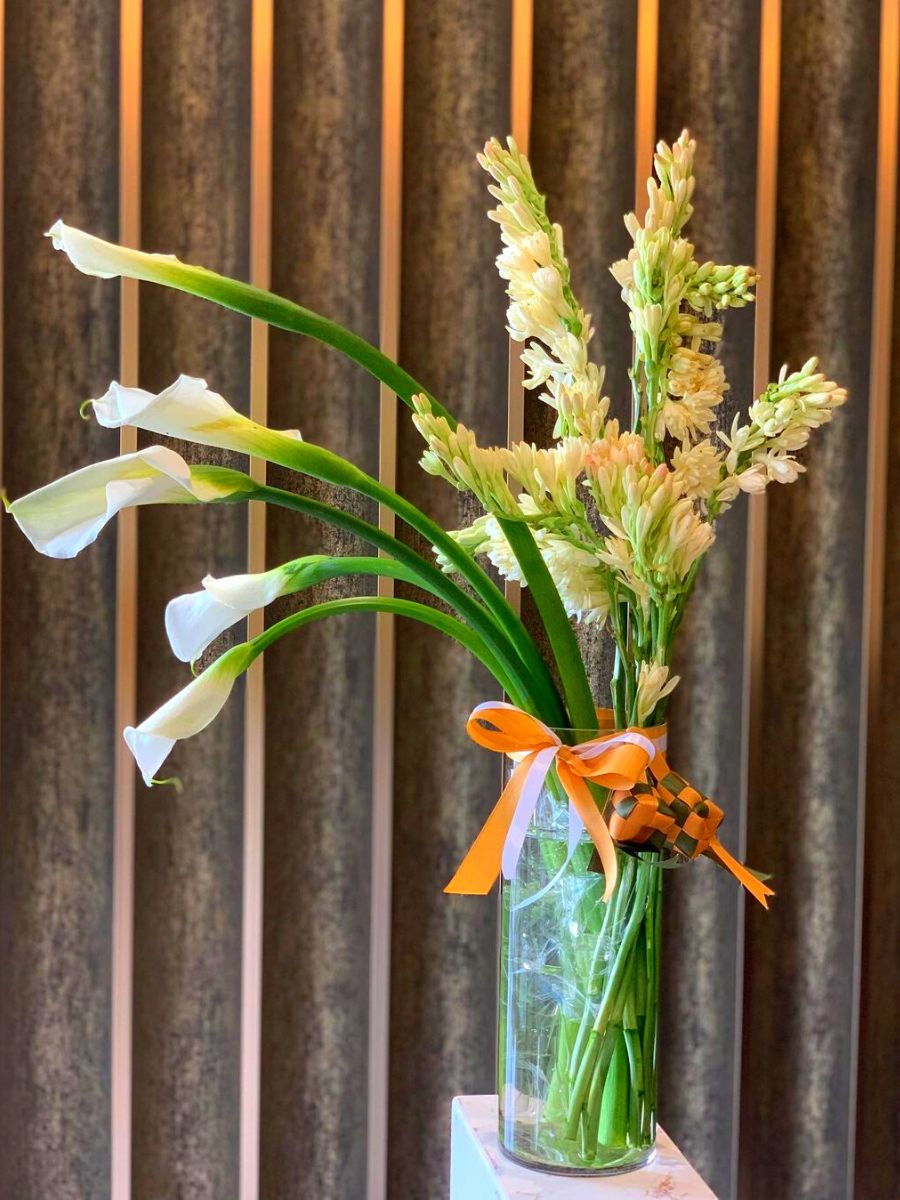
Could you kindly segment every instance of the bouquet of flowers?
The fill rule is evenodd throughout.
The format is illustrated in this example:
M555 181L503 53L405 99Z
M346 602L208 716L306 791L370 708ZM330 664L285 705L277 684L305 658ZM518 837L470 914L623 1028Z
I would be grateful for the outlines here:
M508 334L522 344L527 386L556 413L552 444L486 447L406 371L352 332L287 300L164 255L121 248L57 222L48 234L82 272L106 278L125 276L173 287L324 343L357 361L406 402L424 442L423 469L477 498L485 512L465 529L445 531L406 499L328 449L303 441L298 432L265 429L241 414L202 380L183 376L158 395L113 383L105 395L84 405L107 428L126 426L255 456L362 494L386 507L433 546L434 560L348 511L216 466L190 464L172 449L158 445L87 467L6 505L35 548L51 557L71 558L92 542L115 514L127 506L265 501L349 530L379 552L371 557L305 556L258 574L203 579L200 590L171 600L165 622L174 654L192 664L222 632L275 599L348 573L389 576L421 589L423 600L362 596L312 603L221 655L163 706L124 736L148 785L177 741L202 731L222 709L238 676L281 636L326 617L359 610L384 611L426 623L465 646L494 676L508 700L476 707L467 727L474 740L506 757L510 775L499 801L447 890L483 894L503 875L500 1047L501 1140L507 1151L537 1165L576 1171L618 1170L646 1160L654 1141L661 866L706 855L735 875L764 905L771 892L762 877L733 860L717 838L722 811L667 765L665 713L678 679L671 674L673 643L718 520L740 494L795 481L804 468L797 455L847 396L811 359L794 372L786 368L727 430L717 429L717 413L728 387L716 350L722 336L721 313L753 301L753 268L698 261L684 231L692 211L694 144L686 132L672 145L657 146L645 218L625 217L633 248L612 270L627 308L633 337L629 427L610 417L602 367L590 360L591 319L575 297L562 237L515 142L489 142L479 160L491 177L503 247L496 263L509 292ZM616 648L609 707L597 708L573 627L574 622L605 624ZM505 578L529 588L551 651L546 658L483 564L485 559Z

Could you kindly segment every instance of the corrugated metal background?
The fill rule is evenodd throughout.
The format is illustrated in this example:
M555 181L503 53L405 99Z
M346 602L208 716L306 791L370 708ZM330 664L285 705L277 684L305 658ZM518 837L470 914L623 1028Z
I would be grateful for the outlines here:
M672 725L675 761L726 807L729 842L778 875L772 913L747 911L737 890L706 864L671 875L666 910L662 1121L721 1197L884 1200L900 1191L896 1016L900 862L893 814L900 697L900 526L889 498L900 484L900 303L895 303L898 0L766 0L709 7L694 0L443 0L312 0L300 6L266 0L7 0L3 22L3 483L13 497L116 449L115 435L77 419L77 404L121 373L157 389L181 370L203 375L238 406L303 431L390 480L450 527L466 519L458 496L417 470L418 438L368 378L326 351L169 292L118 288L73 272L40 236L55 217L264 283L379 340L488 440L503 438L509 420L539 437L543 418L510 381L496 247L475 150L515 124L566 234L578 292L598 324L597 349L621 398L629 349L626 319L605 266L626 249L621 213L632 205L654 141L688 124L700 141L694 238L701 256L758 263L766 273L756 312L728 316L725 354L735 399L743 403L778 364L818 350L852 401L812 448L808 479L731 514L706 569L680 648L681 687ZM492 902L443 897L440 889L493 799L497 772L463 737L464 716L491 688L479 668L419 628L362 619L315 627L269 656L264 709L258 671L211 730L176 753L185 793L137 791L117 748L116 713L149 712L184 679L163 642L162 606L201 577L319 549L353 551L350 540L285 512L144 510L74 563L48 563L4 525L0 601L0 1200L343 1198L441 1200L446 1194L449 1098L492 1089L496 915ZM584 642L600 682L605 658L595 638Z

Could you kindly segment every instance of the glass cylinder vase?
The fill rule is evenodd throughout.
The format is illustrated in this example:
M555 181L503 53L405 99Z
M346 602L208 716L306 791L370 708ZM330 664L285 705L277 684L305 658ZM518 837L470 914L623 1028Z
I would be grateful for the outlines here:
M512 880L502 882L498 1060L499 1136L504 1152L525 1164L553 1172L580 1174L614 1173L636 1168L651 1159L655 1140L657 1096L657 1040L662 872L659 853L617 851L619 879L610 902L604 902L605 879L593 844L585 833L570 857L567 847L568 810L558 788L545 787Z

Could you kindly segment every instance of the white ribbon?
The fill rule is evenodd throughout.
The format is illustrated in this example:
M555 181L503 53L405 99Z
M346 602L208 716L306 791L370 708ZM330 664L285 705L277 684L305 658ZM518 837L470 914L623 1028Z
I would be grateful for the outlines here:
M563 743L551 728L544 725L545 732L555 744L535 753L518 802L504 847L501 862L502 876L508 881L513 879L527 833L548 773ZM665 731L652 738L633 730L625 730L611 735L601 735L597 738L570 748L580 759L589 760L618 745L633 744L644 750L650 762L666 748L667 736ZM570 865L584 830L584 824L574 805L568 801L567 856L559 871L536 893L512 907L512 911L518 911L537 902L555 885Z

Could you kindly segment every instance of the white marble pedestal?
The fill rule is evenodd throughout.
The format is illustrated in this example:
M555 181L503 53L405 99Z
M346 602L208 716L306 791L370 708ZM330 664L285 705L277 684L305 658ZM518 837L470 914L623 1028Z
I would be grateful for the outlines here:
M497 1096L465 1096L455 1098L452 1103L450 1200L617 1200L716 1200L715 1196L662 1130L658 1129L656 1157L650 1165L628 1173L605 1177L565 1177L531 1170L508 1159L499 1148L497 1134Z

